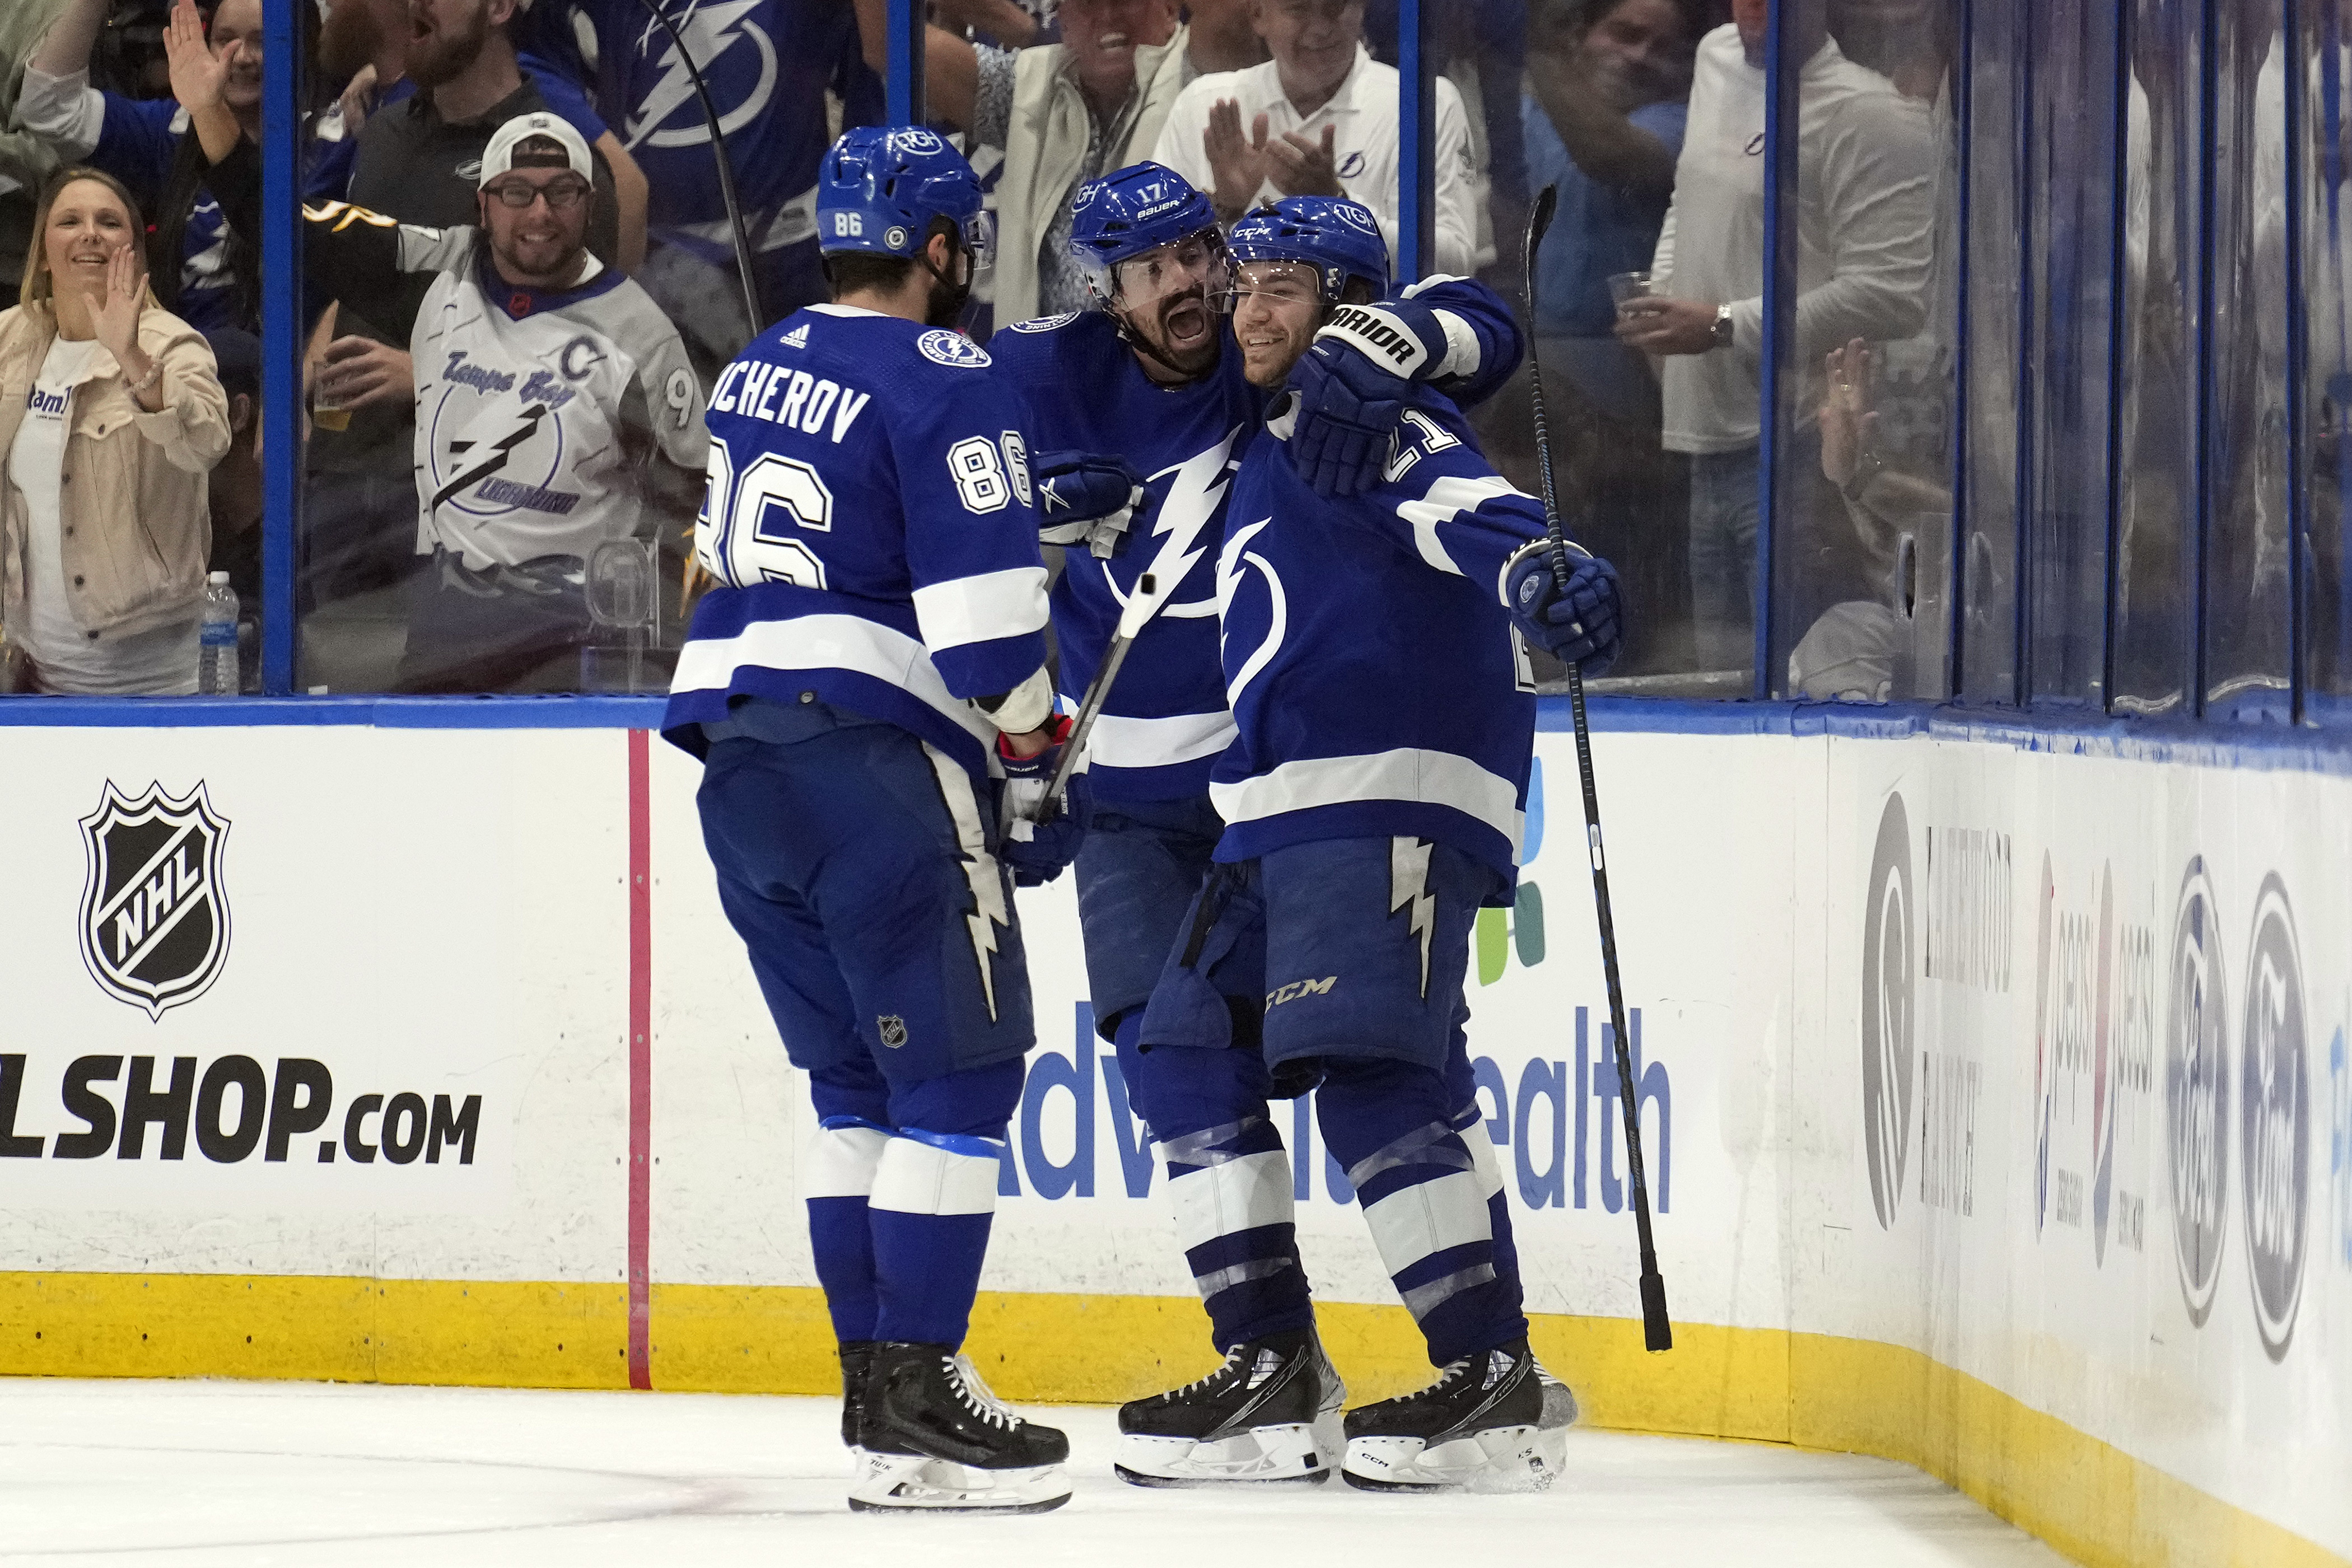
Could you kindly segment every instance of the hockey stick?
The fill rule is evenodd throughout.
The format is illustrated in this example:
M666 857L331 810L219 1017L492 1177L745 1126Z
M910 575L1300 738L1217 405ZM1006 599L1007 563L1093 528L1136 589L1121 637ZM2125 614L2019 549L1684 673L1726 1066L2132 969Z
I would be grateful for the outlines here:
M1042 824L1055 821L1064 808L1068 784L1086 741L1134 639L1158 606L1155 575L1148 571L1139 577L1135 590L1129 596L1099 667L1084 697L1034 820Z
M1628 1032L1616 947L1580 666L1567 665L1574 733L1593 884L1597 921L1612 1029L1641 1266L1640 1287L1646 1348L1654 1352L1672 1349L1672 1330L1654 1248ZM1571 577L1566 541L1557 501L1535 329L1535 263L1538 245L1557 209L1557 185L1549 185L1538 195L1529 219L1523 258L1535 433L1551 568L1557 584L1564 592Z
M703 77L676 24L662 11L660 0L637 0L643 9L658 23L670 38L688 74L706 120L716 163L721 197L728 213L730 228L752 336L756 338L768 325L759 295L751 250L720 122L721 119Z

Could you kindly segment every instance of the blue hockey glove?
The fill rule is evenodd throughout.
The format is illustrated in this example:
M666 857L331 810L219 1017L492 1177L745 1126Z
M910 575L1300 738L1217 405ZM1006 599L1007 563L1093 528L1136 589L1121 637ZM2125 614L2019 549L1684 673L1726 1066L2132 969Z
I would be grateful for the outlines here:
M1134 523L1146 509L1147 494L1141 476L1121 458L1073 450L1039 453L1032 465L1037 489L1041 543L1070 547L1085 542L1093 555L1107 559L1123 550Z
M1298 394L1296 425L1287 445L1295 469L1319 495L1343 497L1356 494L1378 483L1407 404L1408 384L1437 375L1446 362L1450 346L1433 309L1409 300L1392 300L1370 307L1339 306L1290 374L1287 385Z
M1578 665L1587 679L1602 676L1622 651L1622 597L1617 573L1610 563L1572 543L1566 546L1570 574L1564 589L1557 580L1549 542L1538 540L1518 551L1505 568L1505 587L1513 618L1528 640L1567 663Z
M1075 858L1092 815L1083 771L1073 773L1061 810L1050 824L1037 821L1046 792L1074 727L1070 717L1056 713L1047 723L1054 742L1031 758L1013 757L1000 738L997 755L1006 776L1002 803L999 855L1013 871L1015 887L1034 887L1054 880Z

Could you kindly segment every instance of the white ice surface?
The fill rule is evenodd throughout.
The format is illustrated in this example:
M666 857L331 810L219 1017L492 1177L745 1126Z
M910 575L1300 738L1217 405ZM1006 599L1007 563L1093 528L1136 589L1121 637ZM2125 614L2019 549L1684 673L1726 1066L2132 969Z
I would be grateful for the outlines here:
M1380 1498L1338 1485L1263 1492L1141 1490L1110 1474L1113 1412L1091 1407L1034 1411L1072 1432L1076 1496L1058 1512L1029 1518L878 1519L847 1513L835 1404L816 1399L268 1384L0 1379L0 1563L661 1565L940 1563L946 1568L1085 1563L1093 1568L1232 1568L1244 1563L1505 1568L1547 1563L1675 1568L2050 1567L2061 1559L1949 1489L1894 1462L1776 1447L1582 1432L1571 1434L1568 1479L1545 1497Z

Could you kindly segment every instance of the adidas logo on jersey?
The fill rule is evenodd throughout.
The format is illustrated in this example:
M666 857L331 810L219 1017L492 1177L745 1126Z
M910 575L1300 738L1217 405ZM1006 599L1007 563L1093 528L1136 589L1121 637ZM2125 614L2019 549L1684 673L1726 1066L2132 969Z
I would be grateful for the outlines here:
M783 346L793 348L806 348L809 339L809 328L807 323L803 323L783 335L781 341Z

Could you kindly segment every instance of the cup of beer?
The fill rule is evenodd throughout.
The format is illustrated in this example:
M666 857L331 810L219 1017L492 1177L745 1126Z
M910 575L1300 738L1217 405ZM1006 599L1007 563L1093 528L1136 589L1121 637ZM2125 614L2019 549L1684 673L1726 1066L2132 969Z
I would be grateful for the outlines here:
M1650 272L1644 270L1623 272L1608 276L1607 282L1613 302L1621 310L1632 300L1650 296L1654 292Z
M348 428L351 416L350 408L341 401L340 392L331 391L326 376L326 367L322 366L313 382L311 413L313 424L318 428L333 431L342 431Z

